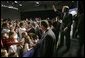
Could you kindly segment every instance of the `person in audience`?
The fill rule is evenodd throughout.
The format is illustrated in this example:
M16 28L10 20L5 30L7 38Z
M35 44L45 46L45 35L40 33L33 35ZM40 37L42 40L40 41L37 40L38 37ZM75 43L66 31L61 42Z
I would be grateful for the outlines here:
M4 33L2 39L3 37L2 41L4 49L5 47L8 52L10 47L10 46L16 44L20 44L16 42L13 41L15 41L14 38L10 39L10 36L6 33ZM13 36L13 35L12 34L12 36Z
M17 46L19 46L22 42L17 40L16 36L16 32L15 31L11 31L10 33L9 31L9 38L7 43L5 44L7 44L9 48L8 51L9 53L13 52L17 52L17 48L18 50Z
M31 29L27 32L30 33L36 33L36 29L35 24L34 22L31 22Z
M9 53L13 52L17 52L17 45L19 45L23 42L18 42L18 40L16 38L16 32L13 31L9 33L9 38L7 44L9 47L8 53L9 51Z
M31 37L29 37L31 36L26 33L28 32L24 32L23 31L22 36L24 40L24 44L27 43L28 43L30 48L33 48L31 46L34 44Z
M42 33L42 31L40 27L40 21L36 22L37 27L36 28L36 34L38 35L39 39L41 39Z
M8 54L6 49L1 49L1 57L8 57Z
M7 32L8 34L10 32L9 25L9 23L6 23L6 22L2 24L2 32L1 33Z
M21 23L20 21L20 25L19 23L20 27L17 31L19 35L19 39L23 38L22 37L22 33L26 31L26 28L24 26L23 20Z
M30 33L29 35L31 39L34 44L38 44L37 43L39 40L38 36L34 33Z
M2 34L1 39L3 45L2 48L5 48L8 52L8 45L6 44L8 41L9 36L8 33L0 33Z
M21 46L23 47L18 49L20 50L19 54L21 55L22 53L22 55L31 49L32 49L32 48L34 44L32 41L32 40L28 34L26 33L28 32L23 32L22 35L22 40L19 40L22 42Z
M15 32L14 38L15 37L18 41L19 37L18 34L15 29L15 26L11 26L13 27L10 27L10 32Z

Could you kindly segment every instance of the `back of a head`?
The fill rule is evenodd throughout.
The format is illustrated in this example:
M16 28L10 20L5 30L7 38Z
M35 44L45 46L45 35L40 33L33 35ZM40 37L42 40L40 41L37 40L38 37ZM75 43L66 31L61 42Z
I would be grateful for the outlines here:
M16 31L13 31L9 32L9 37L12 38L13 38L16 33L14 32Z
M33 27L35 27L35 23L33 22L31 23Z
M26 36L24 37L28 36L28 33L26 32L24 32L23 31L22 36Z
M49 28L48 27L49 24L47 20L42 20L41 22L41 26L42 24L45 28Z
M2 24L2 27L7 27L8 23L7 24L6 22Z
M32 39L37 39L37 35L34 33L29 33L30 37L34 38Z
M9 32L9 35L14 35L15 33L16 32L13 31Z
M9 37L8 33L4 32L6 33L1 33L1 37L4 38L9 38Z
M22 22L20 22L20 27L24 26L24 23Z
M57 21L54 21L53 23L53 27L57 27Z

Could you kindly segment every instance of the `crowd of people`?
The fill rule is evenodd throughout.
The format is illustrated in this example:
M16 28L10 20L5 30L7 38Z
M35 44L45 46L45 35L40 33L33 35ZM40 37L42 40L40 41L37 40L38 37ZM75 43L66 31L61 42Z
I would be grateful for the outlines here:
M36 21L36 23L27 21L19 21L9 20L11 21L6 20L5 22L4 20L1 26L2 27L1 32L1 39L2 37L1 42L1 47L3 48L2 51L7 50L7 51L9 54L19 51L18 54L20 54L20 55L17 56L20 56L21 54L23 52L25 52L25 50L29 50L36 44L39 39L38 34L35 34L39 32L37 30L39 29L39 25L38 25Z
M52 20L44 19L46 20L33 20L35 21L29 20L3 20L2 18L1 23L1 57L55 57L57 56L57 52L58 48L59 48L64 45L64 37L66 40L66 47L67 47L66 51L68 51L71 47L70 48L71 42L70 32L71 30L71 26L73 23L73 19L72 15L68 13L69 8L66 6L64 6L64 8L62 12L62 15L60 16L58 16ZM74 20L75 20L76 23L77 20L76 26L78 25L79 26L75 28L74 26L75 31L74 29L75 32L73 34L73 38L75 38L76 37L77 39L77 36L75 36L76 33L81 37L79 38L82 38L81 42L82 41L85 39L83 39L83 34L81 33L82 34L78 33L81 31L79 31L81 27L79 27L81 23L82 24L80 20L79 23L77 19L76 21L76 19L81 17L77 17L77 15ZM82 20L82 23L84 18L81 18ZM59 40L60 38L60 43L58 42ZM76 29L79 29L79 30L77 30L77 32L76 31ZM62 19L59 18L63 17L62 18Z

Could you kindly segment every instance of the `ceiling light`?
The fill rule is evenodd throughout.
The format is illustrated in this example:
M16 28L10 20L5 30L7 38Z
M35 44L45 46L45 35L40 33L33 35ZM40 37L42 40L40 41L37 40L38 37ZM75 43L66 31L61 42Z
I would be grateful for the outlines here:
M13 6L9 6L8 8L13 8Z
M2 4L1 6L3 6Z
M73 0L72 2L74 2Z
M38 6L41 4L37 1L35 2L36 4L34 5Z
M19 6L22 6L22 4L19 4Z
M15 1L13 2L17 3L19 2Z
M7 3L9 3L8 0Z
M36 4L39 4L39 2L36 2Z

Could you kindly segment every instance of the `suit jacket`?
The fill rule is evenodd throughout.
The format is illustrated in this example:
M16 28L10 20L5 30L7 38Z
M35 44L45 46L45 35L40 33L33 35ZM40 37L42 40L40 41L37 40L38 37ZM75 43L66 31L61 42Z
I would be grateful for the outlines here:
M39 57L53 57L56 49L56 40L55 42L56 38L55 35L52 30L48 29L50 30L47 30L45 34L42 35L41 39L38 43L37 45L37 49L35 54L37 54L34 56Z
M68 30L71 30L72 18L72 14L68 14L64 16L64 14L61 15L63 15L61 27L60 26L61 30L64 30L64 28L68 27Z
M78 29L78 34L81 36L79 37L83 37L83 38L80 39L84 39L84 31L85 30L84 27L84 13L83 13L79 15L78 18L78 23L77 27Z
M52 30L54 33L56 37L56 44L57 44L59 33L60 29L60 25L61 23L57 21L56 24L57 25L53 28L52 29Z

